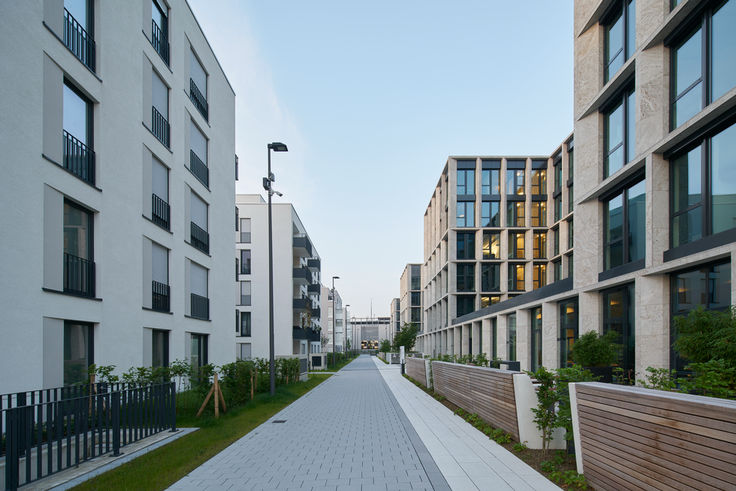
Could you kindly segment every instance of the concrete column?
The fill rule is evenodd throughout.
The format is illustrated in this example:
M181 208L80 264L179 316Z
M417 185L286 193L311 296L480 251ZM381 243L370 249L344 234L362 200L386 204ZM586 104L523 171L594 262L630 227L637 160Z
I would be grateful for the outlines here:
M519 310L516 312L517 352L517 360L521 362L521 370L531 370L530 355L531 350L530 345L531 311L527 309L524 310Z
M646 373L646 367L669 368L670 340L670 288L669 275L658 275L656 276L641 276L636 279L634 296L635 314L635 370L638 377L643 377Z
M507 316L499 315L497 318L497 352L498 357L504 360L508 360L507 339Z
M542 304L542 358L543 366L549 369L557 368L559 364L559 345L558 341L559 329L559 314L558 307L556 302L547 302Z
M592 331L600 332L602 323L601 300L598 292L589 292L585 293L580 293L578 301L578 330L579 336L587 332Z
M482 345L484 341L482 333L481 325L481 321L475 321L472 325L472 352L473 356L476 356L483 352L483 348Z
M452 353L457 356L462 356L462 332L461 327L455 327L451 329L452 341Z
M492 357L492 339L491 322L490 318L486 318L481 321L479 328L482 337L481 350L490 360Z
M459 329L461 333L461 355L465 355L470 354L471 348L471 324L463 324Z

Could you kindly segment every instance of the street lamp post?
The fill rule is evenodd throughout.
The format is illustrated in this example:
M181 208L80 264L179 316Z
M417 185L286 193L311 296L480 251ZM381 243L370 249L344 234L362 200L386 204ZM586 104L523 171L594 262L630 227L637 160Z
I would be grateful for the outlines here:
M333 315L332 316L333 321L332 322L332 353L333 365L336 359L335 344L336 332L335 326L336 316L336 302L335 287L334 285L335 279L339 279L339 276L332 276L332 301L333 299L332 311Z
M272 196L274 193L282 196L280 192L273 190L272 184L275 180L275 176L271 171L271 151L278 152L285 152L289 150L286 145L280 142L274 142L267 145L268 162L267 177L263 177L263 187L268 193L268 235L269 257L269 359L270 381L270 394L275 396L275 367L274 332L274 313L273 290L273 252L272 229Z

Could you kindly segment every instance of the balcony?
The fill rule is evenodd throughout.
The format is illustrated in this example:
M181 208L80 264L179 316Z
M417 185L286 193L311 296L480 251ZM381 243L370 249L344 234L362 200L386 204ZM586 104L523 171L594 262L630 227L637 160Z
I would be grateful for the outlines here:
M95 262L82 258L64 252L63 277L63 284L64 292L87 297L95 297Z
M307 285L312 283L312 275L308 268L303 267L293 268L293 280L296 284L303 285Z
M207 187L209 186L209 170L207 166L196 154L193 150L190 150L190 164L189 169L192 174L201 182Z
M192 293L191 294L191 308L190 306L191 313L191 317L204 320L209 320L209 299L205 297Z
M170 230L170 205L156 194L152 194L152 210L151 217L153 222L166 230Z
M152 106L152 114L151 131L158 140L168 148L170 144L170 126L168 121L156 108Z
M307 290L309 294L316 295L320 295L321 291L321 285L318 283L314 284L313 282L313 284L309 284Z
M95 185L95 154L93 150L63 129L63 167L71 173L91 185Z
M197 249L209 255L209 236L208 232L201 228L193 222L190 222L191 227L190 238L191 245Z
M193 79L190 78L190 99L198 110L207 121L208 119L208 105L205 94L204 96L195 83Z
M152 281L152 309L156 311L165 312L170 312L170 286L156 281Z
M306 340L312 342L320 342L320 331L308 327L304 328L297 326L293 326L293 331L292 338L298 340Z
M299 311L303 311L312 310L312 304L310 298L294 298L293 301L293 309Z
M294 253L302 257L310 257L313 255L312 250L312 245L309 239L306 235L295 235L293 238L293 247Z
M156 22L152 19L152 30L151 43L154 48L160 55L167 65L169 65L169 43L167 37L167 33L159 28Z
M239 305L242 306L251 306L252 299L251 295L240 294L240 301Z
M319 307L313 307L311 310L311 315L312 319L319 319L321 316L321 311Z
M251 232L240 232L239 237L239 243L251 243Z
M65 7L64 11L63 34L63 42L78 59L94 72L95 70L95 41Z
M314 258L308 259L307 266L312 272L319 272L321 268L321 263L320 259Z

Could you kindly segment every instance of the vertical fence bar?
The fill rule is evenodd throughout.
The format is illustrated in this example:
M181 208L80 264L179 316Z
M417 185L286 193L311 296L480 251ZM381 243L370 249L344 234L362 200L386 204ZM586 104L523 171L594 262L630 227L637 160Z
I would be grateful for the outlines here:
M176 383L171 381L170 386L170 393L171 395L169 403L170 405L170 411L169 415L171 428L171 432L177 432L176 425Z
M120 455L120 448L121 444L120 433L120 415L121 395L120 390L112 393L111 399L112 399L111 405L112 433L113 445L112 443L113 451L113 455L116 456Z
M18 409L22 411L23 417L23 426L20 428L24 435L24 446L23 450L25 451L25 483L31 481L32 447L32 440L33 434L32 430L33 422L33 406L25 406Z
M50 475L53 471L53 451L52 453L53 445L53 441L54 437L53 432L54 429L52 423L53 407L53 403L49 401L50 393L47 393L46 412L45 410L46 418L46 436L47 458L47 471Z
M42 478L43 473L43 457L42 453L43 435L43 430L44 426L43 419L43 405L40 401L36 407L36 450L37 454L36 456L37 466L36 479ZM39 399L41 399L41 394L39 394Z
M9 408L6 412L6 446L5 485L7 490L17 490L19 483L18 440L18 418L17 409ZM11 405L9 400L8 406Z

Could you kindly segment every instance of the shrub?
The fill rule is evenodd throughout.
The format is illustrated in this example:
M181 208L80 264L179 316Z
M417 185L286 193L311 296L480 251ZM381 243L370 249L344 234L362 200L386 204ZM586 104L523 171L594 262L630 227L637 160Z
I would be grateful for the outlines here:
M714 360L722 360L726 366L736 367L736 315L736 309L732 307L726 311L714 311L704 310L701 305L686 316L675 317L675 326L677 334L677 338L673 345L679 355L694 363L704 363Z
M659 368L647 367L646 370L647 374L644 380L640 380L639 383L642 387L651 389L669 391L675 390L677 385L676 382L676 371L663 368Z
M481 353L477 355L475 359L475 363L480 366L488 366L489 364L489 360L485 353Z
M725 360L720 359L701 363L691 363L686 368L694 373L686 377L678 379L681 389L686 392L705 396L729 399L736 399L736 367L728 365Z
M543 366L534 372L527 372L532 378L536 379L539 384L537 391L538 404L536 408L532 408L534 419L538 429L542 432L542 444L544 452L548 449L557 420L557 416L556 409L560 399L559 393L556 389L556 378L555 373L549 371Z
M590 367L609 366L616 360L617 356L618 347L614 342L617 338L617 332L611 331L601 336L595 331L590 331L579 337L572 346L570 354L571 359L577 364L583 366Z
M385 339L380 342L379 351L385 353L387 353L391 351L391 344L389 340Z

